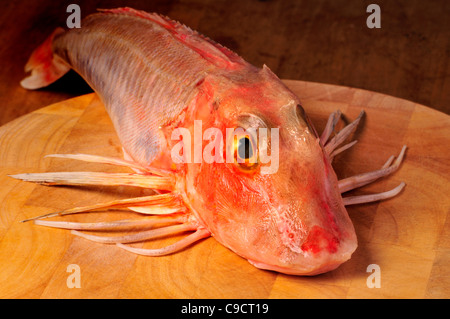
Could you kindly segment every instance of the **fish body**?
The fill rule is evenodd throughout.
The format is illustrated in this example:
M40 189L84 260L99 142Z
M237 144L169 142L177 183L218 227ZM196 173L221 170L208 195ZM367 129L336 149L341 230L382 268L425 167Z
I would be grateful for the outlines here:
M155 168L171 174L175 180L173 189L185 206L190 220L204 237L210 234L221 243L257 267L297 275L313 275L334 269L350 258L357 246L355 230L345 208L338 179L331 165L331 151L326 148L327 138L319 136L301 106L299 98L292 92L265 66L260 69L250 64L233 52L180 24L164 17L127 8L100 11L84 19L81 28L64 31L59 29L32 55L26 69L33 73L21 83L29 90L46 86L72 68L87 81L103 101L123 147L126 159L145 169ZM225 147L215 149L213 162L199 161L184 149L197 149L195 134L200 131L201 154L205 154L205 141L221 142ZM252 141L250 135L228 137L226 128L264 130L268 134ZM271 163L263 162L259 156L263 148L272 149ZM175 134L178 128L184 128L194 139L184 140ZM183 148L182 161L174 161L173 150L181 144ZM205 139L211 127L221 134ZM277 166L268 173L264 173L276 162ZM237 161L237 157L244 157L244 162ZM245 151L241 153L241 145L245 145ZM231 155L233 161L224 161ZM256 155L254 163L248 160Z

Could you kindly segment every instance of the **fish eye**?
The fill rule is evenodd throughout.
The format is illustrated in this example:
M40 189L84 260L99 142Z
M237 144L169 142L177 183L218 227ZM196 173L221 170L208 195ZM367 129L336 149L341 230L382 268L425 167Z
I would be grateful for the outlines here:
M256 168L258 163L257 156L257 149L256 144L253 140L250 135L242 135L240 136L235 136L234 151L234 155L235 161L241 168L246 169L251 169Z
M252 157L253 155L253 149L249 138L248 137L244 137L240 139L239 138L237 150L239 157L244 159L248 159Z

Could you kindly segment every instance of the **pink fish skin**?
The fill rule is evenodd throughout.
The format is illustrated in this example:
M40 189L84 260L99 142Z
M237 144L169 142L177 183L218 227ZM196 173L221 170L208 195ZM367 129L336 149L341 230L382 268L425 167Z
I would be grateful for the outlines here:
M295 275L314 275L332 270L350 258L358 245L354 228L345 208L337 177L331 165L330 156L301 106L299 98L291 91L266 67L256 68L231 51L182 25L162 16L126 8L102 10L85 18L80 29L65 31L59 29L40 47L33 54L25 69L33 73L21 83L25 88L34 89L46 86L72 68L84 78L101 98L111 118L127 159L144 168L155 168L171 172L176 181L173 191L181 197L190 221L194 221L197 227L257 267ZM170 150L180 141L170 138L176 128L187 128L193 137L196 120L202 122L202 133L213 127L219 129L225 142L226 128L264 128L271 132L277 128L279 133L279 166L275 173L263 174L261 170L271 164L258 161L250 166L235 161L220 163L173 163ZM257 151L257 145L251 145L253 153ZM267 146L272 142L269 136Z

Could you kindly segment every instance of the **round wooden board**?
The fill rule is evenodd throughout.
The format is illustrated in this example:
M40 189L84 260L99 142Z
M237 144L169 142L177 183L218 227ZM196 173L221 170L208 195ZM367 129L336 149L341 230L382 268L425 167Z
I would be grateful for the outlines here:
M49 187L18 181L6 175L29 172L95 170L120 171L120 168L68 160L43 158L49 153L82 153L121 157L121 148L105 110L94 93L48 106L13 121L0 128L0 298L446 298L450 297L450 263L449 173L450 117L421 105L382 94L352 88L297 81L285 81L302 99L305 108L320 132L323 128L330 112L340 109L348 120L353 120L363 108L367 114L354 136L360 141L350 150L338 156L333 164L340 178L380 168L390 155L397 155L403 144L408 145L405 161L395 174L355 192L359 194L389 190L405 180L407 186L398 197L383 202L348 207L349 214L354 223L360 245L350 260L332 272L312 277L290 276L257 269L210 237L174 255L156 258L137 256L111 245L97 244L72 235L69 231L53 229L19 222L26 218L62 209L144 193L138 190L97 187L84 188L70 187ZM93 221L123 217L122 211L69 216L71 220ZM380 288L368 288L368 278L372 273L366 271L371 263L379 266ZM79 267L80 288L69 288L74 273L71 264ZM164 245L178 238L167 238L144 246Z

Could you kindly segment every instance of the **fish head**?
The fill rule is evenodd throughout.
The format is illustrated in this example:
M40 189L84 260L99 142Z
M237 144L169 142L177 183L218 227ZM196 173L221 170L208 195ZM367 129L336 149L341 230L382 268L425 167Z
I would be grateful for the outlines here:
M202 120L203 158L201 162L189 164L186 174L186 196L190 206L199 220L218 241L257 267L294 275L313 275L332 270L350 258L357 245L355 232L340 195L337 178L318 136L295 94L291 91L265 66L252 76L253 80L232 79L231 84L211 84L208 111L196 116Z

